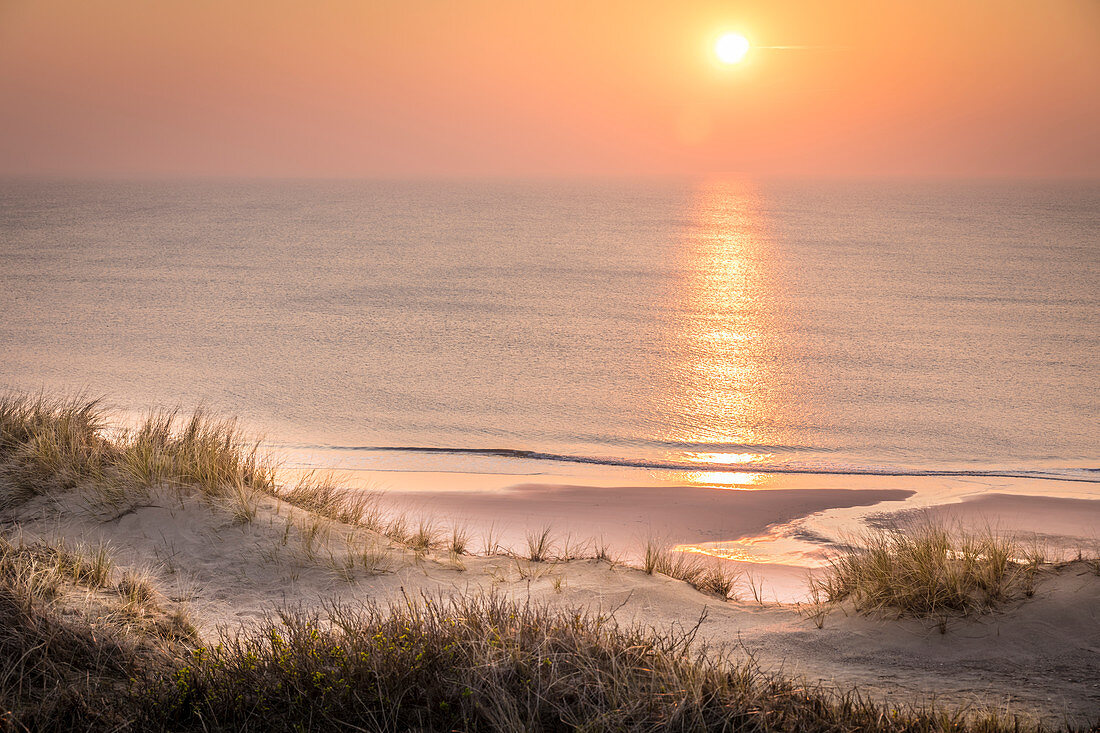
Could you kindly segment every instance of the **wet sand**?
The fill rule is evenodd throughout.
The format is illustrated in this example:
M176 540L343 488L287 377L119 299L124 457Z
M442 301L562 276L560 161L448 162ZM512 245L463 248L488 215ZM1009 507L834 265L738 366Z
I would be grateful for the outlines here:
M987 527L1016 534L1026 541L1030 537L1055 549L1100 549L1100 499L1084 499L1043 496L998 494L994 493L966 498L961 502L933 507L924 512L931 519L944 520L979 529Z
M508 537L521 540L528 529L550 526L556 535L570 534L582 538L599 538L626 553L651 538L676 545L739 539L763 534L768 527L829 509L872 506L885 502L899 502L911 496L913 491L892 489L779 489L763 491L747 489L722 489L694 486L622 486L604 487L534 482L519 483L500 489L455 491L392 491L385 494L388 501L408 507L411 513L433 513L469 523L473 530L482 531L491 525Z

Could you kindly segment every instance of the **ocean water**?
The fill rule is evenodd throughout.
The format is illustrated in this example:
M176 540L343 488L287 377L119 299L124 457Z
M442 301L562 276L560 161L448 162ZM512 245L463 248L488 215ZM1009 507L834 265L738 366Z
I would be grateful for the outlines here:
M0 188L0 387L100 393L121 410L204 403L235 414L305 462L394 470L547 471L576 463L622 465L703 477L755 471L1038 476L1100 482L1100 185L1093 183L816 183L717 179L637 182L5 182Z

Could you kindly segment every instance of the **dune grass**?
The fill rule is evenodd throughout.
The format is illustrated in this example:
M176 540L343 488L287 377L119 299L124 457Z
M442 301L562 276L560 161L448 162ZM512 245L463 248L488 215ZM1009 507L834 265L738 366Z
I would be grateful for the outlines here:
M642 570L648 574L662 574L688 583L700 591L713 594L725 599L735 597L735 589L738 573L722 565L719 561L707 562L697 555L676 550L652 537L646 540L643 550L643 561Z
M352 491L341 485L333 474L315 471L311 471L300 476L292 487L279 491L278 496L283 500L307 511L342 523L363 526L373 530L380 530L381 522L377 506L378 498L376 492Z
M324 614L287 610L223 636L214 644L196 645L193 637L152 635L147 627L118 624L69 607L65 612L42 592L42 574L70 577L62 552L4 544L0 549L0 725L9 730L256 731L338 730L599 731L981 731L985 733L1019 730L1014 720L952 710L890 710L851 694L838 694L760 671L748 660L695 642L698 624L661 633L647 627L621 625L609 616L522 603L494 595L448 599L418 598L388 608L376 604L327 606Z
M375 604L329 607L324 616L288 610L204 646L152 638L70 612L63 614L21 581L26 572L0 572L0 725L11 730L167 731L430 730L509 731L697 731L1008 731L1009 721L968 718L958 711L891 711L851 695L840 695L760 672L750 663L694 643L697 626L660 633L637 626L621 626L609 617L518 603L494 595L446 600L422 598L386 608ZM24 563L29 556L9 553L7 567Z
M826 569L811 580L811 591L821 601L833 604L850 599L859 611L886 611L906 616L929 617L962 616L986 612L1012 599L1031 595L1035 576L1044 562L1041 551L1024 546L1014 538L989 530L977 533L930 522L921 522L906 526L867 532L854 538L847 549L832 559Z
M116 460L137 483L149 486L159 483L165 483L198 487L205 494L212 496L233 496L242 491L271 491L275 481L275 464L260 454L258 442L247 441L235 418L214 418L200 408L186 418L174 410L154 412L147 417L137 429L123 432L113 443L119 454Z
M22 554L27 561L25 565L25 569L33 569L37 566L40 570L54 574L59 579L66 579L73 583L95 589L104 588L112 583L114 563L106 543L101 543L91 547L69 547L63 540L53 544L39 543L17 546L0 537L0 555L7 560L15 553Z
M151 699L138 726L214 730L299 730L305 720L325 729L514 731L725 730L778 731L996 731L1012 729L993 718L968 721L960 712L890 712L851 695L833 695L757 671L752 665L694 644L694 627L661 634L638 627L622 627L606 616L560 612L491 596L451 600L421 599L388 609L375 605L331 607L325 618L292 611L187 655L169 679L142 692Z
M452 525L449 541L447 545L448 552L455 556L467 554L469 549L470 544L471 532L466 524L456 523Z
M116 502L160 484L195 490L205 498L227 500L248 518L252 515L248 495L257 492L273 492L276 465L260 454L258 443L246 440L236 420L216 418L201 409L186 417L173 410L152 412L135 428L108 433L105 413L101 401L79 397L58 399L11 393L0 396L0 477L4 478L0 506L13 507L35 496L55 491L81 488L97 492L100 499Z
M0 498L0 507L14 505L46 491L72 488L88 478L104 480L103 470L112 458L112 445L101 436L105 425L100 401L80 398L66 399L49 399L41 395L35 397L11 393L0 396L0 474L5 480L5 495Z
M554 548L552 540L552 534L553 530L551 525L545 525L541 529L527 532L525 537L526 543L526 558L532 562L544 562L551 559Z
M323 615L288 609L256 624L223 634L215 644L197 645L194 636L159 634L153 628L59 605L42 580L102 582L87 573L74 574L65 549L0 545L0 724L10 730L257 731L337 730L604 731L981 731L992 733L1017 729L1011 721L948 710L889 710L850 694L838 694L759 671L750 661L695 642L698 624L661 633L647 627L619 625L612 617L518 602L494 594L446 599L423 597L386 607L376 604L327 606ZM101 592L150 595L125 574L117 586Z

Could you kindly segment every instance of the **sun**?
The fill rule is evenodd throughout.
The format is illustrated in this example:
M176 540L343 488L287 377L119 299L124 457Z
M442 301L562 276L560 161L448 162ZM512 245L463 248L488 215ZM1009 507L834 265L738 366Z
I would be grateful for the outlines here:
M745 37L737 34L727 33L718 38L714 48L716 55L721 62L727 64L735 64L742 61L750 48L750 43Z

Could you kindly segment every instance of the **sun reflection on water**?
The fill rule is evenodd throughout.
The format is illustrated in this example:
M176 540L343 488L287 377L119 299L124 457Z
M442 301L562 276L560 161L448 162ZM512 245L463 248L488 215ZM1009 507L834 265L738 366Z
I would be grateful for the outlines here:
M685 279L675 307L679 315L673 388L666 396L665 414L677 416L668 427L665 440L691 444L715 444L716 450L683 451L676 456L679 460L708 466L706 470L680 475L694 483L724 486L757 484L763 475L742 471L725 472L712 467L725 464L742 468L770 461L776 454L765 450L752 450L752 446L774 444L777 412L782 407L771 339L775 329L773 273L769 268L769 242L761 222L759 197L752 186L742 181L718 180L702 184L697 192L691 226L684 237L682 269ZM726 445L741 449L719 450Z
M766 474L758 473L727 471L686 471L678 474L674 479L690 484L705 486L732 488L749 488L764 484L768 478Z

